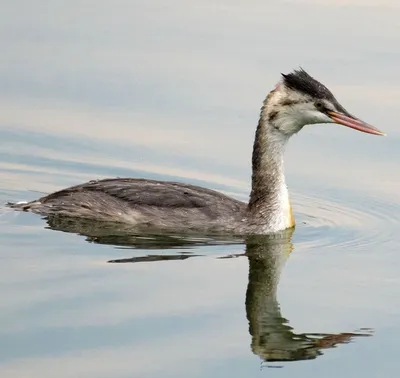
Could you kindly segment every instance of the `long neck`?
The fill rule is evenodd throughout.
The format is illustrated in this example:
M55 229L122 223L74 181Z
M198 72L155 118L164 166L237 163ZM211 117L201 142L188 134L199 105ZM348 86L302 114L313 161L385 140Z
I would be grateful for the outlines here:
M274 112L268 112L267 98L261 111L261 114L255 137L252 160L252 187L248 209L251 218L255 223L263 225L266 232L273 232L294 226L294 222L285 181L283 160L285 147L288 138L274 128L273 124Z

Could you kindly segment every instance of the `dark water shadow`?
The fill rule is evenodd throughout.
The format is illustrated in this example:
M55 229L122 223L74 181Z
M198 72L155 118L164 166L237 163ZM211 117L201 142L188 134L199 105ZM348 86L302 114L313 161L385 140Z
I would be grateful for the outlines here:
M296 333L290 325L289 320L282 316L277 296L277 291L280 275L287 260L295 248L291 241L293 230L288 230L279 234L262 236L232 237L214 235L206 237L194 234L166 234L148 233L144 234L133 230L127 225L55 217L47 220L48 228L59 231L75 233L86 237L87 242L111 245L129 250L135 249L148 250L176 250L170 254L148 254L107 261L112 263L161 262L186 259L202 255L187 251L205 245L223 245L244 244L245 252L241 254L231 254L216 258L240 258L247 257L249 264L248 284L245 298L246 314L249 325L249 333L251 337L251 349L254 354L260 357L263 362L284 362L314 359L322 355L324 350L354 341L358 337L372 336L373 330L369 328L361 328L355 332L332 333ZM278 364L266 367L282 367Z
M208 245L222 245L243 244L244 240L242 237L238 237L222 235L204 235L193 232L179 233L161 233L157 230L151 230L148 226L144 231L127 224L117 223L98 222L90 220L72 218L66 217L55 216L46 218L48 229L77 234L85 237L88 242L92 243L115 246L117 248L163 250L168 249L185 250Z

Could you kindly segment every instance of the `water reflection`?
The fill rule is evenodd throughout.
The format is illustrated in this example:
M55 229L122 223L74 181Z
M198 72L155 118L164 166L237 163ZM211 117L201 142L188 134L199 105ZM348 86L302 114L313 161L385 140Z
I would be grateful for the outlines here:
M226 244L232 244L243 243L243 238L232 236L214 235L209 237L195 233L176 234L170 233L161 233L157 230L152 231L146 228L146 233L134 231L132 225L112 222L95 222L97 221L61 216L45 217L49 228L58 231L74 233L85 236L87 241L93 243L111 245L136 249L170 249L193 248L197 246Z
M364 328L352 333L296 333L286 318L282 316L280 307L277 297L277 290L280 276L284 266L294 247L291 241L293 230L289 230L273 236L254 236L243 239L212 236L213 237L201 237L197 235L149 234L134 234L128 225L90 221L61 217L47 218L48 228L60 231L76 233L85 236L88 242L113 245L124 248L128 251L132 249L153 250L161 249L166 250L177 249L172 254L147 254L107 261L111 263L128 263L182 260L200 255L187 250L203 245L232 244L245 243L245 250L244 254L227 255L218 258L230 258L247 257L249 262L249 274L245 301L247 318L249 323L249 332L251 336L251 351L265 362L284 362L314 359L323 354L323 350L351 342L356 337L372 335L372 330Z
M246 255L249 261L249 278L246 296L246 312L249 323L249 331L252 337L251 348L254 354L258 355L263 361L293 361L314 359L322 354L322 350L332 348L339 344L350 342L355 336L371 336L370 332L344 333L333 334L327 333L295 333L288 320L282 316L277 296L277 289L280 275L286 261L293 249L291 238L293 231L291 230L276 237L260 237L252 238L246 241Z

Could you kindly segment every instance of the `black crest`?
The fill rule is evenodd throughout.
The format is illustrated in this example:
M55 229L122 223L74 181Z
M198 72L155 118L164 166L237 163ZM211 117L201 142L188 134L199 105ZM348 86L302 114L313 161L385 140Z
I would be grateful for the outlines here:
M285 86L289 88L309 95L312 97L322 99L327 99L331 101L336 101L332 93L322 84L311 76L305 71L301 67L299 70L295 70L291 73L287 74L282 74L284 81Z

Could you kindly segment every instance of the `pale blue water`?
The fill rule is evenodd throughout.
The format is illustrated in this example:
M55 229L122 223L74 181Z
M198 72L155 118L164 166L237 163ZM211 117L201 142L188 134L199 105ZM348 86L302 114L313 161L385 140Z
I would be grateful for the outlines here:
M0 14L0 205L0 374L1 378L28 377L244 377L339 377L393 377L400 372L396 359L400 351L400 306L399 252L400 196L398 106L400 82L398 72L400 33L398 26L400 7L394 0L384 2L360 1L342 2L290 1L282 2L206 1L200 2L164 1L83 1L55 2L42 0L3 2ZM4 202L35 199L42 194L95 178L125 176L178 180L218 189L246 201L249 189L251 147L262 99L279 79L280 72L287 72L300 65L327 85L348 110L388 133L388 138L379 138L331 125L310 126L292 139L286 155L286 172L298 227L290 239L246 244L235 241L183 240L177 236L147 239L135 234L128 238L100 230L84 235L53 230L38 215L10 212Z

